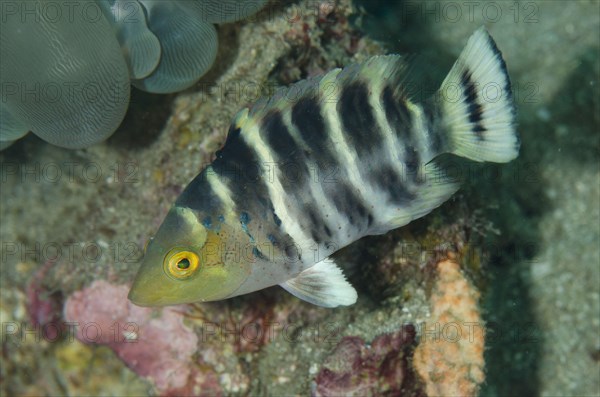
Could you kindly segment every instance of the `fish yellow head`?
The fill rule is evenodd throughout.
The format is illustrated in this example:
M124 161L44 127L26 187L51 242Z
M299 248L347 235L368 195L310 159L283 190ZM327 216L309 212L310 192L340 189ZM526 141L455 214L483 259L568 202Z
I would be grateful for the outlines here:
M141 306L161 306L203 301L212 301L226 298L236 291L248 276L250 270L248 264L236 259L236 255L227 255L240 236L239 232L235 226L229 225L224 221L213 227L202 223L197 215L193 210L175 205L169 212L154 238L148 242L142 264L134 281L128 297L135 304Z

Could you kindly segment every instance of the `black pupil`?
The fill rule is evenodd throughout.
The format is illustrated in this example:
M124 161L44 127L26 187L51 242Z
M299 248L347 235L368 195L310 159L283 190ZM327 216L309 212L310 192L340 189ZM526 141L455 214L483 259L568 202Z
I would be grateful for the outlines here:
M182 270L187 269L190 267L190 263L188 259L184 258L185 259L181 259L177 264L177 267Z

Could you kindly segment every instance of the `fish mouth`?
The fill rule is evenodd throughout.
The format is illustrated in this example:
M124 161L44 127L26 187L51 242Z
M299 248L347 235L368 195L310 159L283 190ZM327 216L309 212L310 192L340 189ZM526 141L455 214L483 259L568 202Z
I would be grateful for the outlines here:
M154 306L153 302L147 299L144 298L142 294L139 293L139 289L135 288L135 284L130 290L128 296L128 300L131 301L134 305L143 307Z
M154 296L146 294L142 294L137 291L133 286L128 295L128 300L132 302L134 305L142 307L155 307L160 306L175 305L176 303L169 302L165 302L160 296Z
M160 306L164 306L169 304L169 302L165 302L164 296L159 289L150 289L140 284L139 280L135 280L128 294L128 300L137 306L146 307Z

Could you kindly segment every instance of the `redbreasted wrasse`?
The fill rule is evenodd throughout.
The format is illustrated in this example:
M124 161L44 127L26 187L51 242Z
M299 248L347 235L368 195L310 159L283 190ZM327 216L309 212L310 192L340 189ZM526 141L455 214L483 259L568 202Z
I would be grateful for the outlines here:
M433 160L441 153L451 153L476 161L507 162L518 156L519 145L509 77L502 55L485 29L481 28L473 34L436 95L420 103L413 103L406 95L407 66L397 55L375 56L362 63L331 71L323 76L300 82L239 112L232 123L225 145L216 155L216 159L191 182L173 205L156 235L148 244L143 262L128 297L137 305L152 306L219 300L248 293L278 284L294 295L313 304L329 307L354 304L358 294L329 255L364 236L386 233L428 213L448 199L459 187ZM500 92L491 100L482 93L492 84Z

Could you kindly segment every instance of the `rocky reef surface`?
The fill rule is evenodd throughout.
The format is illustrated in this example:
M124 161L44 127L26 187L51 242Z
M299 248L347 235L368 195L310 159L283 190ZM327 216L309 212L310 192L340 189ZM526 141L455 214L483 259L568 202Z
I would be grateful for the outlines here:
M84 150L70 151L47 145L31 135L0 153L0 244L0 302L1 340L0 395L389 395L592 395L600 393L600 261L599 76L600 26L597 2L451 2L341 2L272 2L261 13L239 24L219 26L220 51L214 66L196 87L177 95L155 96L135 92L125 122L108 142ZM508 165L455 164L465 187L451 200L425 218L383 236L366 238L342 250L336 257L360 292L355 306L330 310L309 305L276 288L220 302L155 309L138 308L124 299L145 244L182 188L207 164L224 141L230 120L238 110L274 88L380 53L421 53L424 90L434 90L461 50L468 35L484 23L503 52L513 81L522 143L520 159Z

